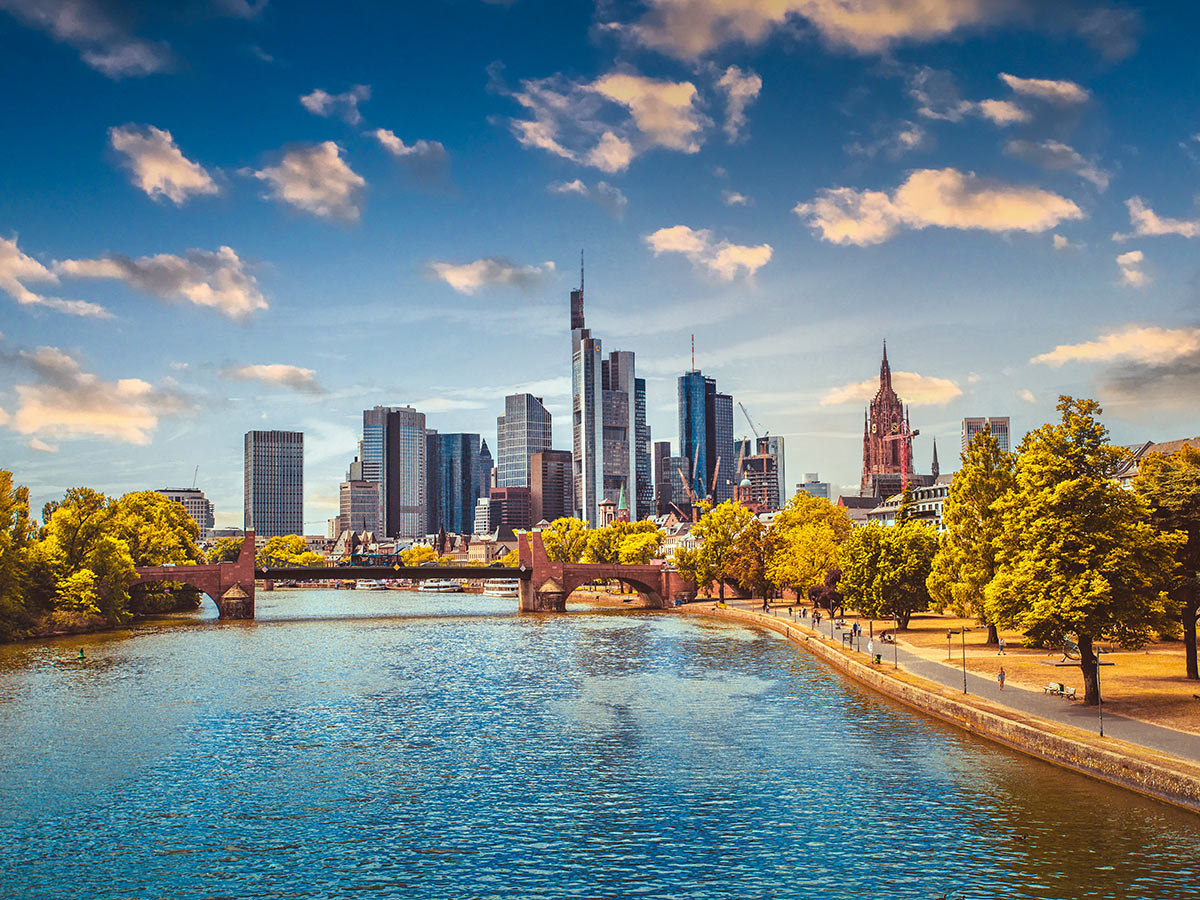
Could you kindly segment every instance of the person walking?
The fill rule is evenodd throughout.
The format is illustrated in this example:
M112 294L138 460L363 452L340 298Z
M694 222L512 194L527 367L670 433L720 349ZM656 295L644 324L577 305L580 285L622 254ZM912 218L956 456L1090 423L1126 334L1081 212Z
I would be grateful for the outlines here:
M1002 636L998 638L998 655L1005 655L1006 645L1005 639Z
M1003 691L1006 677L1006 674L1003 666L1001 666L998 673L997 678L999 683L999 687L1001 691Z

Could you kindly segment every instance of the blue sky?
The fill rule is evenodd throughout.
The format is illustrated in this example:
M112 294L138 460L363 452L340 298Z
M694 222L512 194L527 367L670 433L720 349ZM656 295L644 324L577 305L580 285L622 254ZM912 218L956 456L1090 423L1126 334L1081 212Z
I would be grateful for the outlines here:
M862 417L885 338L901 398L911 402L918 466L927 469L932 437L951 466L962 415L1010 415L1018 434L1051 418L1058 393L1098 397L1116 440L1131 442L1200 434L1200 206L1200 88L1194 43L1200 12L1187 4L1036 3L1026 0L655 0L645 3L450 2L317 4L207 0L162 4L69 0L0 0L0 75L7 88L0 164L0 457L41 503L80 483L114 492L196 483L216 502L218 524L241 524L241 434L254 427L306 431L306 531L323 533L367 406L414 403L435 429L493 434L506 392L533 390L555 413L555 445L570 446L568 296L587 248L587 321L609 349L632 349L647 380L652 438L676 442L675 378L688 366L689 335L696 334L696 364L747 405L759 426L786 437L789 482L812 470L841 487L858 484Z

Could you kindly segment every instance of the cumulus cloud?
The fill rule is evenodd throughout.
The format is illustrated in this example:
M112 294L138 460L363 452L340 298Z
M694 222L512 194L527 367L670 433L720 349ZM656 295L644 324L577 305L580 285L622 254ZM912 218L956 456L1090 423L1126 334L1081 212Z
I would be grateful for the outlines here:
M253 381L290 388L300 392L312 394L322 394L324 390L316 380L315 370L288 364L254 364L238 366L227 366L220 371L222 377L232 380Z
M1200 236L1200 219L1176 219L1161 217L1148 207L1140 197L1135 196L1126 201L1133 230L1129 233L1115 233L1112 240L1121 241L1135 237L1174 235L1190 238Z
M176 145L170 132L153 127L127 124L109 130L111 146L124 156L123 163L130 173L131 182L150 197L163 196L180 206L192 195L218 194L218 186L204 167L186 158Z
M568 182L558 182L550 184L547 188L548 193L559 195L576 195L591 200L615 218L622 219L628 204L628 198L620 189L604 181L599 181L591 188L579 178Z
M1064 236L1056 233L1052 235L1052 242L1053 248L1057 251L1080 250L1084 246L1080 243L1072 242Z
M1171 328L1131 325L1088 342L1059 345L1053 350L1033 357L1030 362L1058 367L1070 362L1100 362L1127 361L1147 365L1164 365L1182 358L1200 355L1200 328L1189 327Z
M878 191L860 191L846 187L826 189L814 200L798 204L794 210L821 238L834 243L864 246L886 241L904 228L921 229L931 226L1004 232L1010 231L1043 232L1062 221L1082 218L1083 213L1073 201L1051 192L1033 187L1007 184L947 168L916 170L891 195Z
M730 206L745 206L750 205L751 201L749 197L739 192L726 189L722 191L722 200L725 205Z
M996 125L1005 126L1010 124L1023 123L1031 120L1031 115L1023 108L1013 101L989 99L978 102L973 106L979 115L991 121Z
M27 306L39 306L72 315L96 318L111 318L111 314L101 305L89 301L67 300L38 293L25 286L25 282L57 284L59 280L57 275L37 260L21 252L15 237L10 239L0 238L0 288L20 304Z
M40 439L35 437L28 442L28 446L35 451L52 454L57 453L59 449L58 445L50 444Z
M762 78L752 71L744 71L734 65L730 65L717 82L717 87L726 95L724 131L730 143L737 141L742 135L742 130L746 123L746 109L758 96L762 87Z
M917 113L924 118L958 123L968 116L982 117L1001 127L1027 122L1032 118L1029 112L1017 103L1009 100L987 99L980 101L973 101L962 98L956 79L948 72L923 66L912 71L908 77L908 93L917 105Z
M336 116L351 125L358 125L362 119L357 105L370 98L371 90L369 85L355 85L347 92L336 94L331 94L319 88L308 94L300 97L301 104L311 113L324 117Z
M56 40L78 49L84 62L112 79L147 75L169 69L173 58L166 43L145 41L131 33L124 17L113 14L113 5L99 0L0 0L0 11L7 11L25 24L45 32Z
M76 358L55 347L44 346L32 351L0 352L0 360L35 375L36 382L16 384L17 407L5 426L20 434L45 439L92 437L138 445L148 444L161 416L185 413L195 408L195 402L172 386L156 387L140 379L109 381L84 371Z
M656 256L665 253L681 253L696 267L704 269L724 281L731 281L742 271L749 278L770 260L773 251L771 245L765 243L757 246L738 245L725 240L715 241L709 229L695 229L682 225L659 229L644 238Z
M223 246L216 251L190 250L183 255L162 254L134 259L121 255L109 255L95 259L64 260L55 264L55 272L61 276L118 280L140 291L163 300L188 302L197 306L214 309L232 319L246 321L257 311L267 309L268 305L247 265L231 247Z
M351 169L342 159L340 147L332 140L315 145L298 147L285 152L278 165L249 173L268 184L268 196L319 217L355 221L360 218L365 180Z
M1022 389L1018 392L1018 397L1024 402L1032 405L1036 404L1036 397L1028 388Z
M427 270L431 277L444 281L457 292L469 295L475 294L486 287L498 285L516 287L527 292L533 292L554 272L555 266L551 260L539 265L518 265L502 257L487 257L463 264L435 261L428 264Z
M1090 99L1090 93L1084 88L1072 81L1016 77L1007 73L1000 73L999 78L1015 93L1055 104L1067 106L1085 103Z
M1120 271L1120 284L1138 288L1147 286L1152 280L1151 276L1142 269L1144 261L1144 254L1139 249L1120 254L1115 258Z
M522 146L540 149L566 159L612 173L624 171L638 154L657 147L692 154L700 149L704 131L712 122L701 110L699 94L693 82L654 79L629 71L614 71L590 82L570 80L561 75L522 81L520 89L511 91L499 84L493 71L493 89L506 94L526 109L533 118L509 120L509 128Z
M1093 161L1087 159L1069 145L1052 139L1037 141L1014 139L1006 144L1005 151L1008 155L1016 157L1050 170L1071 172L1096 186L1101 191L1106 190L1111 177L1110 173L1102 169Z
M904 402L914 406L929 405L943 405L962 395L962 391L954 381L934 376L927 376L912 372L894 371L892 375L893 388ZM853 402L869 402L879 389L878 378L869 378L858 382L853 382L831 389L819 400L822 406L840 405Z
M379 128L370 133L385 149L415 174L424 178L432 178L442 175L448 163L448 154L442 142L420 139L411 144L407 144L393 132L387 129Z

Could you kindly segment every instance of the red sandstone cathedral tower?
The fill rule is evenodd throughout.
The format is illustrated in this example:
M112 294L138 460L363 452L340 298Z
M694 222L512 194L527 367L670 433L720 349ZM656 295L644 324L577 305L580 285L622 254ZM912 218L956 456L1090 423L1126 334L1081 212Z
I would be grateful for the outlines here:
M902 490L903 474L906 470L911 481L918 481L913 465L912 437L907 411L892 386L890 369L884 341L883 356L880 371L880 385L866 413L863 444L863 465L859 496L887 497Z

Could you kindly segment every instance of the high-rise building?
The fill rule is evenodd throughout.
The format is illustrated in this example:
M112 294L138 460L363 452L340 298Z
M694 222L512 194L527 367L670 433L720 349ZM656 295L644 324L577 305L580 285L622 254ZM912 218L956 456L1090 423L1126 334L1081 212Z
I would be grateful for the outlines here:
M244 435L244 529L255 531L257 537L267 538L283 535L303 535L303 466L304 460L303 433L288 431L250 431Z
M530 459L530 519L532 525L544 520L551 522L556 519L571 516L573 500L572 454L568 451L558 450L545 450L532 455Z
M756 505L761 513L780 509L780 497L778 488L777 459L773 454L761 453L744 458L742 464L742 485L748 480L747 491L750 502Z
M498 526L506 526L515 530L529 528L535 520L531 520L531 490L527 487L494 488L489 498L490 510L489 514L490 530L494 531Z
M382 503L380 483L362 480L350 480L341 483L339 489L339 527L337 537L344 531L362 532L367 531L379 534Z
M427 515L425 415L410 407L390 407L378 406L363 412L363 436L360 455L362 480L380 484L382 531L385 536L411 539L424 535Z
M429 517L426 529L431 534L442 530L451 534L472 533L477 500L484 494L481 458L482 442L479 434L469 433L440 434L431 430L427 432L427 467L429 471L427 490Z
M733 436L733 402L731 396L717 392L715 379L705 376L698 370L691 370L678 378L678 402L680 445L680 455L689 461L689 473L692 480L691 489L697 500L712 495L714 505L734 498L737 485L737 453Z
M804 482L797 484L796 489L796 493L806 493L814 497L821 498L832 501L831 492L831 484L828 482L823 482L819 480L819 473L806 473Z
M901 490L905 474L919 485L923 479L915 475L911 434L907 411L892 386L891 374L885 342L880 370L880 386L865 413L864 424L862 475L860 485L860 496L886 497Z
M572 420L574 463L574 514L597 527L599 522L599 504L606 499L616 502L623 489L628 494L631 518L637 519L651 510L639 508L640 498L652 498L650 463L650 431L645 419L645 382L635 376L635 355L628 351L616 351L603 359L601 342L584 325L582 269L580 288L571 292L570 307L572 334Z
M670 505L674 499L672 488L671 472L668 461L671 457L671 446L669 441L655 441L652 446L655 509L658 515L668 514Z
M961 430L961 450L964 454L970 442L979 431L989 431L997 441L1000 451L1006 453L1010 451L1011 442L1010 435L1010 417L967 417L962 419Z
M214 509L212 502L207 499L202 491L195 489L175 489L166 488L156 491L169 499L181 504L198 527L198 541L205 543L212 541L215 522Z
M485 439L481 439L481 444L479 452L480 466L480 490L481 496L488 496L493 483L495 471L494 468L493 458Z
M527 393L510 395L505 398L505 413L497 418L497 487L530 487L529 459L532 454L552 448L552 417L544 407L542 399Z
M783 436L776 436L765 435L757 438L756 452L760 455L767 454L774 456L778 482L777 493L780 503L784 502L788 496L787 483L785 478L784 457L785 449Z

